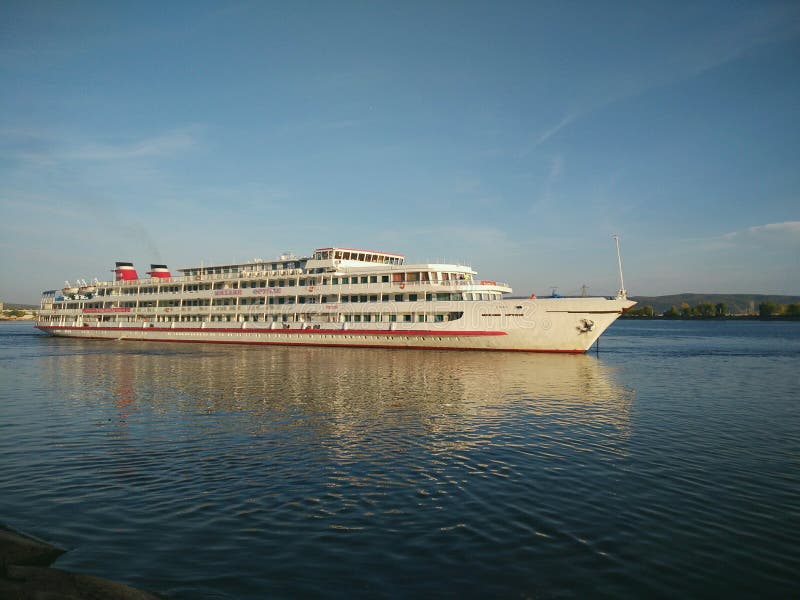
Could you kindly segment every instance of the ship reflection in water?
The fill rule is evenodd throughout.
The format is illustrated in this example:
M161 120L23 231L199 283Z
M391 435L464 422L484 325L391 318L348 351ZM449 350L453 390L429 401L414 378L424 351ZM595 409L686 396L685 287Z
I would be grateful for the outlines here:
M92 569L182 597L206 596L224 592L235 598L326 593L316 582L342 581L365 594L468 591L475 581L496 581L497 594L561 584L531 565L570 560L575 568L596 569L608 561L581 541L598 524L615 520L615 503L596 503L596 484L613 474L614 465L626 459L633 394L615 382L613 370L591 354L578 356L311 348L218 347L63 340L60 350L42 360L43 384L66 397L53 436L81 457L80 482L72 476L59 493L90 503L71 519L102 515L102 526L76 525L91 541L72 539L85 550L67 558L64 567ZM101 559L104 551L139 555L135 573L117 572ZM211 565L228 580L220 581L197 565ZM487 558L464 569L470 555Z
M69 340L74 353L55 357L43 375L50 378L48 385L62 386L78 405L87 402L100 409L104 403L118 407L119 424L138 411L181 414L219 414L246 413L252 416L247 430L263 432L297 427L296 419L301 419L319 435L368 434L364 422L380 423L379 427L406 427L423 423L433 431L457 430L473 417L480 418L481 428L508 412L550 417L559 416L563 426L612 427L625 440L632 393L615 383L612 369L591 355L555 355L493 354L481 352L438 352L312 348L223 348L198 345L191 347L128 343L124 345L109 343L113 353L98 352L97 343Z

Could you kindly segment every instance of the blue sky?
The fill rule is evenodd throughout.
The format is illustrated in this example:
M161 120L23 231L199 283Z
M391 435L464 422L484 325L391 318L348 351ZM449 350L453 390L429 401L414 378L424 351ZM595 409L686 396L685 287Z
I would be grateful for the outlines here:
M40 292L76 278L106 277L115 260L133 260L143 273L150 262L164 262L173 268L273 256L287 249L303 256L317 246L341 245L404 252L410 260L468 261L485 278L509 281L517 293L577 293L583 283L595 294L611 294L618 288L613 233L621 233L626 285L632 294L698 292L800 293L800 5L796 2L229 2L2 2L0 15L0 300L36 302Z

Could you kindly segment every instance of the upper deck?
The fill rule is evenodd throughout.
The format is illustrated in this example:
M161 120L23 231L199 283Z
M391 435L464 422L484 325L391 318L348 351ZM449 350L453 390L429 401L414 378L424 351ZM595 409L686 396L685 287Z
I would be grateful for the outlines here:
M120 263L129 277L107 282L94 281L90 289L85 287L61 290L64 297L59 297L58 291L49 290L43 294L43 304L74 299L92 300L101 297L128 295L155 298L165 295L188 293L221 295L234 293L255 294L263 288L269 288L272 294L276 288L294 296L322 296L326 294L385 293L402 290L408 293L457 287L467 291L487 291L510 293L512 289L502 282L475 280L476 272L466 265L430 263L407 264L403 255L393 253L338 247L317 248L310 257L298 257L287 253L272 261L257 259L249 261L178 269L180 276L171 276L165 265L156 265L160 269L148 272L149 277L138 277L132 263Z

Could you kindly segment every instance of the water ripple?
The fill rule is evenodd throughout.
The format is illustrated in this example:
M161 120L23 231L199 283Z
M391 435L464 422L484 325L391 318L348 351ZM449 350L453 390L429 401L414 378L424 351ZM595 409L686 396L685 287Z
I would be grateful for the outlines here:
M692 329L683 324L624 324L611 330L599 358L292 348L209 348L201 345L109 344L20 334L21 328L0 329L0 515L12 525L71 548L57 566L119 579L178 598L440 596L555 597L794 596L800 561L794 534L800 530L800 401L796 362L800 329Z

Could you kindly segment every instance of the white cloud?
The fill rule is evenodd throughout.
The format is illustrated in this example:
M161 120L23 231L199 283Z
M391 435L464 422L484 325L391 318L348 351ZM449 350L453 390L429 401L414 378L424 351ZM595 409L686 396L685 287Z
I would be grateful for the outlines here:
M720 237L726 240L734 240L746 238L759 238L763 239L770 238L787 238L791 239L796 238L800 239L800 221L784 221L786 222L775 223L753 226L741 231L727 233Z
M161 158L175 156L190 150L199 145L198 127L184 127L146 138L111 144L92 141L74 143L75 136L60 135L24 130L0 130L0 152L5 156L37 165L51 165L66 161L116 161L147 158Z
M130 143L113 145L105 144L92 144L70 150L63 154L63 158L78 160L93 160L98 161L131 159L140 158L173 156L197 146L197 137L191 130L183 129L169 132L161 135Z

